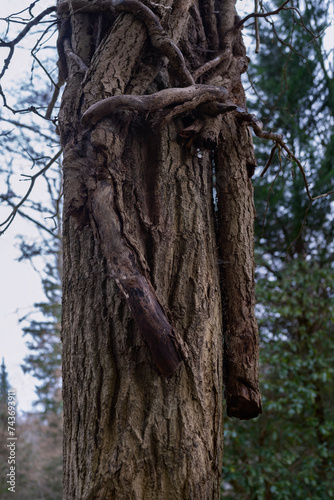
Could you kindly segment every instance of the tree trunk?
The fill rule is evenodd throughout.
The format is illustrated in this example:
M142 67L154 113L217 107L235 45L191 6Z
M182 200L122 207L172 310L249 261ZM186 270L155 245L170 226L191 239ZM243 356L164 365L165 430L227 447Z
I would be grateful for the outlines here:
M236 137L223 138L226 124L219 114L232 111L239 103L230 92L240 80L240 60L246 57L233 54L234 39L240 45L240 33L225 36L234 23L234 2L222 2L221 14L216 15L213 2L162 1L151 5L155 13L135 0L120 0L112 2L66 1L58 0L60 23L58 45L61 71L66 81L59 119L59 130L64 151L64 224L63 359L64 415L64 499L178 499L218 499L222 464L223 324L217 235L219 231L213 197L213 150L218 151L222 140L232 144ZM246 406L253 394L235 398L236 416L249 418L260 411L256 374L256 350L250 371L258 409ZM217 48L228 53L229 68L223 56L218 68L206 71L199 86L191 74L206 63ZM246 257L252 280L252 233L250 229L243 243L251 247ZM248 214L252 213L251 187L239 203L246 203ZM249 315L253 318L253 281L250 285ZM239 379L247 384L247 372ZM219 245L224 247L224 237L219 237ZM245 151L252 150L250 138ZM246 229L239 220L241 234Z

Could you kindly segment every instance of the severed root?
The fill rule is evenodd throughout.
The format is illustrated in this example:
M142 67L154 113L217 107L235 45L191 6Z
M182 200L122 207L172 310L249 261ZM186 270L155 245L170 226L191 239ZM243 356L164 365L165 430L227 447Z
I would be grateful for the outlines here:
M262 412L262 407L261 398L259 390L251 387L247 382L240 379L231 379L228 387L225 393L226 404L227 410L227 414L229 417L233 417L244 420L247 420L255 418Z

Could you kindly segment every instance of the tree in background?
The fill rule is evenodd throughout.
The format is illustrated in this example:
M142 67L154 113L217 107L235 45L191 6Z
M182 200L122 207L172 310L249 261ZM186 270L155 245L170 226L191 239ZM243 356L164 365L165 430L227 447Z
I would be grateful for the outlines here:
M316 201L311 206L305 195L304 181L293 163L279 150L265 178L256 179L255 188L257 215L256 233L258 270L257 299L260 322L262 385L264 404L264 414L247 428L236 422L227 421L227 444L224 473L224 497L248 499L325 499L334 497L332 477L334 464L334 401L333 384L334 341L332 336L334 321L333 293L334 287L334 251L331 200L327 198ZM250 78L260 101L267 126L288 134L295 150L302 157L310 186L315 194L333 189L333 139L334 135L333 72L321 38L316 39L299 24L291 24L285 12L278 21L261 32L261 51L250 71ZM315 4L307 2L302 6L302 21L316 33L320 33L328 23L329 3L320 1ZM262 157L264 163L269 155L266 151Z
M52 239L44 239L42 245L38 242L28 246L23 240L20 246L22 254L20 259L28 259L33 261L37 256L43 259L44 268L41 277L43 289L47 301L34 304L34 310L27 315L21 318L24 334L27 338L27 345L31 352L25 359L22 367L24 372L29 372L41 382L36 388L37 398L35 404L47 414L51 411L59 415L62 411L61 380L61 344L60 333L61 311L61 246L59 236Z
M31 373L40 382L36 387L37 400L33 403L36 407L36 412L27 414L20 419L20 439L21 447L18 454L18 466L20 470L17 486L21 500L34 498L38 500L60 500L62 496L62 441L63 419L61 384L61 347L60 330L61 308L61 250L60 239L55 235L54 239L44 238L42 246L38 240L33 245L28 245L22 240L20 246L22 254L21 259L30 259L33 264L36 259L41 259L45 267L40 273L46 301L35 304L33 311L21 319L24 334L27 338L27 345L31 352L24 360L23 371Z
M10 387L8 379L8 375L5 363L4 358L2 360L0 378L0 411L1 427L6 427L7 423L7 401L8 391Z
M10 81L10 86L5 95L1 87L4 104L0 113L0 123L2 135L1 150L1 180L4 186L0 193L2 220L0 226L1 235L16 217L22 218L27 224L28 234L18 236L20 252L19 261L28 260L40 276L46 301L34 305L34 311L21 318L23 329L31 353L25 360L24 371L32 373L40 382L40 386L36 388L38 397L36 404L41 404L44 412L61 410L61 351L60 328L61 306L61 195L62 184L60 163L56 160L60 157L59 138L55 131L55 124L48 118L49 108L56 105L57 92L53 92L50 83L55 83L52 76L56 60L55 33L58 26L52 22L38 28L24 48L32 56L32 64L26 67L23 81L15 79ZM1 72L1 77L6 78L9 61L19 49L15 46L20 40L22 24L29 33L29 22L32 18L33 5L2 20L3 37L6 37L6 28L14 29L16 42L10 50ZM2 37L0 47L6 47L6 43ZM39 196L34 193L37 189ZM20 60L22 66L22 54Z
M7 478L6 475L8 471L7 463L8 457L8 450L5 445L7 441L8 433L8 412L7 401L8 391L10 388L7 371L4 359L2 359L1 369L0 376L0 428L1 450L0 455L1 459L0 464L0 494L2 499L6 491L8 486L6 482Z

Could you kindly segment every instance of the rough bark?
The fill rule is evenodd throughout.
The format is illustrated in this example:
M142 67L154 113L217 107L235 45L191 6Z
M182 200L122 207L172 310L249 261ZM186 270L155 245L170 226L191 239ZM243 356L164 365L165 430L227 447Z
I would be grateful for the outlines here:
M254 260L254 224L255 208L253 202L253 188L249 174L254 169L255 160L250 149L250 130L225 116L222 131L223 136L217 149L216 163L217 173L218 215L220 229L219 240L223 296L224 350L224 374L227 415L245 419L257 417L262 408L258 384L258 332L257 323L254 315L255 299Z
M226 392L231 415L249 419L262 411L258 389L256 325L254 318L254 292L252 242L253 204L247 165L254 164L251 138L244 123L239 123L237 115L228 115L243 104L240 74L248 66L239 32L234 33L234 2L224 0L218 15L210 2L163 1L143 7L135 0L86 2L82 1L58 1L60 67L67 80L59 117L59 130L64 151L64 275L63 336L64 410L64 499L199 499L218 500L222 458L223 326L222 302L226 310L224 322L227 361ZM208 84L208 97L200 98L196 93L189 99L167 101L167 105L144 109L160 92L185 91L188 84L193 89ZM208 64L210 46L225 54L216 65L199 70L200 85L194 85L191 70ZM218 256L233 252L234 272L226 273L221 287ZM213 201L213 165L225 177L223 186L216 184L219 200L217 218ZM230 186L225 203L233 191L239 202L224 220L224 188ZM112 105L95 119L90 113L102 102L116 102L122 102L122 108ZM236 290L242 291L240 311L235 308ZM181 69L172 61L176 53ZM128 96L139 105L130 107Z

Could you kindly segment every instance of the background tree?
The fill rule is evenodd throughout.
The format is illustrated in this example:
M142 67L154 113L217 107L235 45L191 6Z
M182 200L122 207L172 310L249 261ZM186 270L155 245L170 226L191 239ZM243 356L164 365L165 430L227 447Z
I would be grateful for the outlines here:
M29 245L22 240L20 246L22 254L21 259L28 259L33 261L38 257L43 259L44 269L41 275L45 301L34 304L34 309L21 319L24 334L27 338L27 345L31 352L24 360L23 371L32 373L41 383L36 387L37 397L35 404L47 414L51 411L59 415L62 411L61 380L61 347L60 332L61 310L61 251L60 238L50 239L43 238L42 244L35 242Z
M256 232L258 267L257 299L260 321L262 384L265 411L263 416L246 429L242 424L227 422L227 452L225 458L225 498L261 499L306 498L326 499L334 496L331 479L334 461L333 402L333 290L333 234L331 199L318 200L309 211L309 202L305 197L304 182L295 167L281 155L281 164L278 157L271 166L272 172L266 179L258 179L255 184L256 203L258 216ZM300 25L291 23L285 12L275 24L261 31L261 51L250 71L250 77L261 103L268 127L286 131L304 163L313 192L324 192L333 189L332 149L333 145L333 110L332 91L333 74L328 63L328 55L320 38L316 39ZM303 22L315 33L323 32L328 23L329 6L326 2L306 3L301 8Z
M54 238L44 238L42 246L38 241L31 245L21 242L22 259L30 259L33 264L36 259L43 259L44 269L40 274L45 295L45 301L34 304L34 309L27 315L21 319L24 334L27 338L27 344L31 352L24 360L23 371L32 373L39 382L36 388L37 399L33 402L37 411L22 416L20 423L20 441L21 445L18 455L18 466L20 470L17 487L23 500L32 498L39 499L57 500L62 498L62 478L63 472L62 461L62 452L63 410L61 390L61 351L60 328L61 306L61 254L60 239L55 236Z

